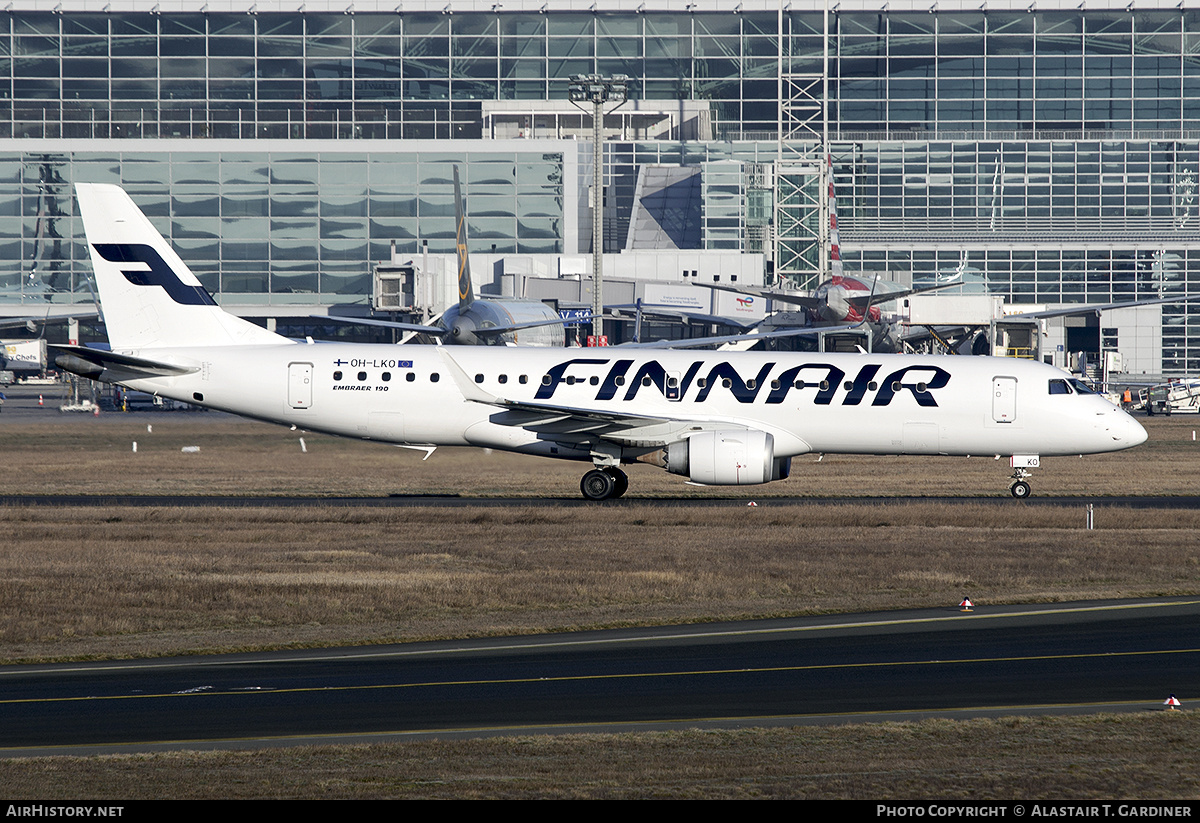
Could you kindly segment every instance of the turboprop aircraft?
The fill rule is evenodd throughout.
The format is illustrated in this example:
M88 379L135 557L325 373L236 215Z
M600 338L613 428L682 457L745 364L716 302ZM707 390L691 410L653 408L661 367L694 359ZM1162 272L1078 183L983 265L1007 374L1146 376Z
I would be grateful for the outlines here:
M1133 418L1050 365L1002 358L956 358L889 355L687 351L607 348L567 351L542 348L450 347L295 342L224 312L123 190L111 184L78 184L76 190L112 350L57 346L56 365L81 375L186 402L308 430L425 449L446 445L485 447L593 463L580 482L583 495L595 501L621 496L629 485L621 465L640 460L703 485L759 484L788 477L791 457L812 452L829 453L1010 456L1013 496L1029 495L1028 471L1042 456L1110 452L1139 445L1147 434Z
M443 313L437 326L372 319L334 316L312 316L314 320L391 328L432 336L442 343L454 345L513 345L563 347L566 343L564 325L581 322L581 318L565 319L545 303L532 299L475 297L470 268L467 229L458 168L454 166L453 176L456 217L456 252L458 264L458 302Z

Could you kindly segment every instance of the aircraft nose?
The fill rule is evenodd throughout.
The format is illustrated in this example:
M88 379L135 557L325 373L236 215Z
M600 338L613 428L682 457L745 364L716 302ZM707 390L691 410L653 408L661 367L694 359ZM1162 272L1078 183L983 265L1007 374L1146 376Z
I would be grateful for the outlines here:
M1144 443L1148 438L1148 434L1142 425L1128 413L1121 410L1113 410L1111 419L1107 423L1106 430L1113 440L1119 443L1122 448L1130 448Z
M1127 427L1128 431L1127 438L1131 446L1140 445L1148 440L1148 433L1142 425L1130 415L1127 415Z

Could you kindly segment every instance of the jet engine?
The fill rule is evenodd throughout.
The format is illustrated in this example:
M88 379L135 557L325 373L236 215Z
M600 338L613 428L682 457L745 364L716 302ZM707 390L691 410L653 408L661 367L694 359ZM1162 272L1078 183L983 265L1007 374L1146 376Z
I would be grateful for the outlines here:
M772 435L755 429L702 432L667 445L664 449L640 459L662 467L671 473L688 476L691 482L708 485L747 485L760 484L788 477L790 470L790 458L778 458L774 456Z

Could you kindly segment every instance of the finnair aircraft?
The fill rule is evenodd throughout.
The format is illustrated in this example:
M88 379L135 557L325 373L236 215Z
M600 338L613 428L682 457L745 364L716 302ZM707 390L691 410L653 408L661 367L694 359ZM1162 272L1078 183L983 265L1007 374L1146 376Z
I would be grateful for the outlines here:
M643 461L707 486L759 484L788 477L791 457L808 453L1010 456L1014 497L1029 495L1028 471L1042 456L1110 452L1139 445L1147 434L1133 418L1052 366L1007 358L743 352L694 352L614 347L580 350L510 347L457 347L294 342L224 312L121 188L102 184L75 185L112 350L59 346L58 366L88 377L220 410L313 431L432 450L440 445L473 446L590 462L580 489L592 501L620 497L629 485L620 465Z

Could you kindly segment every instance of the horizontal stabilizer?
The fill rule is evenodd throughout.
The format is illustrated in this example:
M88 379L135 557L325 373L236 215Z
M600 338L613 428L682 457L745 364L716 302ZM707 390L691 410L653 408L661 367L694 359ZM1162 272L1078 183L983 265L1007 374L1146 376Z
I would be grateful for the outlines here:
M177 376L199 371L199 367L178 365L81 346L61 345L51 345L55 365L65 370L94 380L115 383L138 379Z

